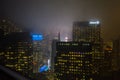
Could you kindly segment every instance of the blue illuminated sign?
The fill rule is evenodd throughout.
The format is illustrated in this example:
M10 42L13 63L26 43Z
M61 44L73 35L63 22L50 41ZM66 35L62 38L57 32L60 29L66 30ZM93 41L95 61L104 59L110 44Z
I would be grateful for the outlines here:
M43 35L39 34L32 34L32 40L38 41L43 40Z
M39 72L43 72L48 70L48 66L46 65L42 65L44 66L40 67Z

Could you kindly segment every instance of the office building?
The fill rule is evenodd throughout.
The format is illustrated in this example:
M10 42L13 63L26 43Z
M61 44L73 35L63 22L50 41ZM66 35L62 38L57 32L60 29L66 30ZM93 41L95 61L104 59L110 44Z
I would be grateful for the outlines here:
M94 67L93 66L94 70L93 68L93 73L98 73L102 70L100 70L102 67L104 55L103 52L103 45L101 44L103 44L101 36L101 31L100 22L98 21L80 21L82 22L76 21L78 22L74 22L73 25L73 32L72 33L73 41L77 41L81 42L79 41L89 42L93 43L92 52L93 61L92 59L93 63Z
M92 52L91 54L92 48L92 44L89 42L57 42L56 45L56 54L55 58L54 71L56 75L56 80L92 80L92 65L93 67L92 62Z
M50 52L51 46L51 42L50 38L51 34L47 34L46 32L46 34L34 33L32 34L33 44L33 59L34 67L33 72L36 73L40 73L44 71L39 70L46 65L49 67L50 67L50 54L51 50Z
M39 71L40 65L44 63L42 62L43 60L43 56L42 53L43 55L42 50L42 45L43 35L41 34L30 34L32 35L32 39L33 51L33 71L34 73L38 73Z
M2 43L2 51L0 53L0 58L3 60L0 60L0 61L4 66L9 68L20 73L25 76L30 77L32 76L32 68L33 70L32 63L33 62L32 55L32 38L29 33L30 32L13 32L15 33L11 33L5 36L5 37L2 41L3 45Z
M93 22L84 21L82 22L74 22L73 27L73 41L85 41L90 42L99 43L101 39L100 33L101 29L100 31L100 25L99 21L94 22L92 23Z

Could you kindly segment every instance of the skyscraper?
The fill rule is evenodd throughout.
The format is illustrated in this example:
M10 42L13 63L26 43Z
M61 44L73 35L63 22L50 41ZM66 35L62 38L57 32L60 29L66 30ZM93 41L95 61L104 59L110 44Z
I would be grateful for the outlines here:
M92 71L92 55L91 50L92 52L92 44L88 42L57 42L56 45L56 52L55 61L54 68L56 75L57 79L55 80L92 80L92 76L91 78L92 74L91 75Z
M103 55L103 51L102 53L103 49L102 46L101 31L100 22L98 21L80 21L82 22L76 21L78 22L74 22L73 25L73 34L72 32L73 41L80 41L89 42L93 43L92 50L93 64L94 66L93 73L99 73L100 69L101 67L102 69Z
M50 34L44 34L36 33L38 34L34 33L32 35L33 39L32 37L33 41L33 59L34 67L33 71L34 73L38 73L42 71L40 69L46 65L49 67L50 63L49 65L50 61L49 62L50 58L50 50L51 46L49 45L51 45Z
M42 53L43 55L42 49L42 45L43 35L41 34L32 34L32 39L33 43L32 41L33 49L33 71L34 73L38 73L39 71L40 65L44 63L42 63L43 59Z
M15 33L11 33L5 36L4 40L2 40L2 51L0 53L0 57L2 57L0 61L3 65L11 69L19 72L23 75L29 77L31 77L33 67L32 69L32 59L33 61L32 56L32 38L29 33L30 32L13 32Z
M73 27L73 41L84 41L98 43L101 41L101 36L100 31L101 33L100 27L101 29L99 21L94 22L90 21L91 22L87 21L82 21L84 22L74 22Z

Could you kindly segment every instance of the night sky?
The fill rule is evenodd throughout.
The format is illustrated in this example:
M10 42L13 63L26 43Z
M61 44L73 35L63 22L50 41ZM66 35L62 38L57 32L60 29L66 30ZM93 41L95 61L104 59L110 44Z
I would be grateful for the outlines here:
M33 32L61 32L61 33L63 37L68 36L69 38L71 33L73 22L75 21L79 21L100 20L102 25L101 24L102 30L102 35L105 40L108 40L113 39L119 36L120 34L120 0L3 0L1 8L1 12L5 15L1 15L8 18L17 24L33 30Z

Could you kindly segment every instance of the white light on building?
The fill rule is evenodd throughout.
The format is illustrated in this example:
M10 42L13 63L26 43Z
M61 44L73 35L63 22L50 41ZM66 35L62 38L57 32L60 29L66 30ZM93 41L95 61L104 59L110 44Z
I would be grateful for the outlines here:
M65 37L65 41L67 42L68 41L68 37Z
M50 69L51 63L50 64L50 59L48 59L48 69Z
M100 24L100 22L98 21L90 21L89 24Z

